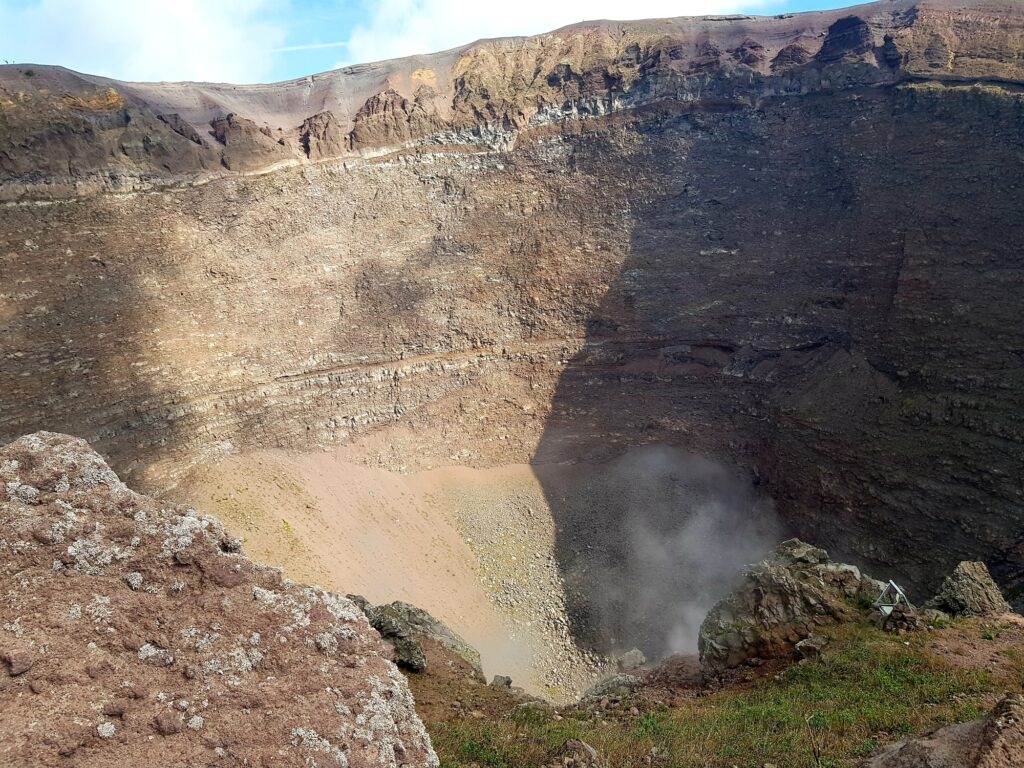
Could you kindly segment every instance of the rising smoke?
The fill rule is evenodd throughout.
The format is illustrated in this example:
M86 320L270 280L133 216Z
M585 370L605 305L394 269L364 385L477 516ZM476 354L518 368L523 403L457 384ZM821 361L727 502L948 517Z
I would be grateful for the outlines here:
M758 494L749 479L721 464L672 448L643 446L608 464L545 472L542 478L558 529L557 553L569 596L572 627L577 639L601 652L623 650L636 645L652 658L695 651L699 626L710 607L728 592L743 565L760 559L780 538L780 529L770 500Z

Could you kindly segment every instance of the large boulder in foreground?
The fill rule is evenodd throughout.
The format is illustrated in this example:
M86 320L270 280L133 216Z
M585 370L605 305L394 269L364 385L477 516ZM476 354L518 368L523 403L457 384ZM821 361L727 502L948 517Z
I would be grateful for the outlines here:
M1018 768L1024 764L1024 697L1018 694L1005 697L988 715L967 723L943 727L926 736L903 741L885 748L862 764L864 768Z
M248 561L217 521L190 510L131 492L84 441L41 431L0 448L0 712L0 764L44 766L195 765L437 766L437 762L404 678L389 659L389 651L352 601L316 587L292 584L276 569Z
M1003 596L984 563L965 561L958 564L952 573L943 582L936 596L929 601L926 606L958 617L993 616L1011 612L1012 609Z
M798 643L816 632L819 627L854 619L856 611L852 604L858 598L875 598L885 585L862 574L856 566L831 562L826 551L793 538L779 545L769 558L745 569L735 590L712 609L701 625L699 636L699 651L702 668L706 674L717 675L750 659L768 659L792 655Z

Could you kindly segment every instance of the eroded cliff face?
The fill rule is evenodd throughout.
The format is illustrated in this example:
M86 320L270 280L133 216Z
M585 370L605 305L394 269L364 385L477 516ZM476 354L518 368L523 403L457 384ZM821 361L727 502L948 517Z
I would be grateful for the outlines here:
M354 68L273 86L119 83L48 68L0 68L1 319L0 441L43 427L84 436L139 484L165 490L195 463L248 448L345 446L353 457L395 468L532 461L539 464L612 458L634 444L663 443L729 461L755 477L794 531L874 570L925 587L963 558L982 559L1011 591L1024 585L1022 514L1024 227L1024 16L1017 2L896 1L831 12L774 18L694 19L581 25L537 38L491 41L433 56ZM561 557L569 563L579 542L566 541Z

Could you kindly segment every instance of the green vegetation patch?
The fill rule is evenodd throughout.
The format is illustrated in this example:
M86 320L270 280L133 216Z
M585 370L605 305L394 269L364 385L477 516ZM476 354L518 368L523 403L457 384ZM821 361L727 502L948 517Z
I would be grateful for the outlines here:
M636 766L737 766L759 768L769 762L781 768L834 768L853 765L883 744L948 723L971 720L985 710L983 695L1001 691L1002 685L984 670L954 668L926 652L927 635L895 637L866 626L841 628L821 660L792 666L776 678L763 678L745 686L694 699L677 708L663 708L630 716L628 707L604 713L564 712L561 719L509 717L498 722L466 719L433 726L430 731L443 767L489 766L497 768L533 768L558 761L557 750L567 739L582 739L605 754L610 765L625 768Z

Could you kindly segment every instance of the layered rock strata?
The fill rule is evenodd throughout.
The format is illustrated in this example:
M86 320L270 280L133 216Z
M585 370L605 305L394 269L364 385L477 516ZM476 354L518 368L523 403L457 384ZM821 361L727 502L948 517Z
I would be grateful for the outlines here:
M771 496L791 529L922 592L962 559L983 559L1011 596L1024 585L1020 465L1024 462L1022 281L1024 116L1024 14L1019 3L990 0L898 0L815 14L588 23L538 37L481 42L437 55L371 64L270 86L123 83L46 67L0 67L0 371L0 440L45 427L88 437L133 483L165 491L198 462L267 445L311 450L341 444L359 459L394 468L609 458L640 442L676 445L737 464Z

